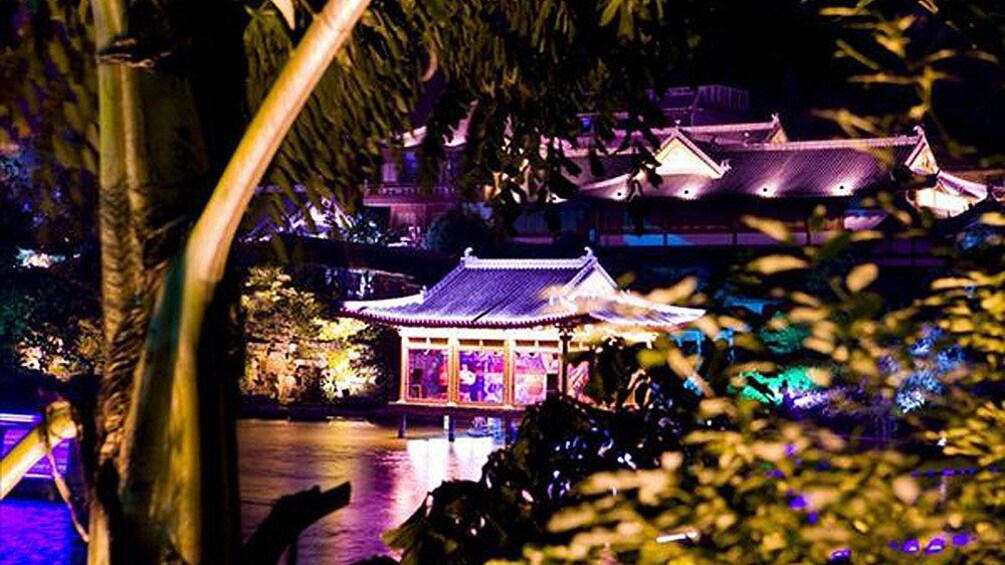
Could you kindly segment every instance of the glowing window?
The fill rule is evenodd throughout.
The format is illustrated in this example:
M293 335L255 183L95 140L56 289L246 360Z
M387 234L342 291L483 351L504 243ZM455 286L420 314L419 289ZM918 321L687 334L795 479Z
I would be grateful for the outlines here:
M590 367L588 361L582 361L576 364L571 363L567 364L567 374L568 392L570 396L582 400L586 400L583 392L590 376Z
M409 400L447 400L449 370L448 365L448 351L444 349L409 349L407 363L407 378L406 395Z
M504 355L502 350L462 349L459 353L458 378L458 402L465 403L500 404L504 399Z
M555 379L558 373L559 363L559 356L556 352L538 351L517 351L514 355L514 404L531 404L543 401L547 394L547 385L550 379Z

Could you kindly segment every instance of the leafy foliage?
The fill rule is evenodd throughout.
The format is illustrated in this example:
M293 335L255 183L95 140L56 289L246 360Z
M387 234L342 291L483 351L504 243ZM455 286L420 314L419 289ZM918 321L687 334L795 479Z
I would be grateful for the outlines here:
M705 356L692 355L667 338L635 348L605 344L609 351L593 359L601 368L595 388L608 410L567 403L545 403L527 416L515 446L493 456L479 483L442 486L391 539L406 552L404 558L474 564L490 557L533 563L623 562L628 563L783 563L812 561L897 562L926 547L941 547L942 557L953 562L999 563L1005 538L1001 536L1003 444L995 430L1004 412L1000 364L1003 320L1000 239L974 254L951 256L926 291L903 305L886 306L877 289L884 272L868 262L829 278L828 291L815 296L805 290L813 271L837 255L823 249L861 245L839 235L821 247L788 247L783 253L804 265L780 278L770 260L752 260L740 274L744 284L776 298L780 310L770 331L740 331L763 323L755 312L713 310L695 326L707 335ZM840 392L828 400L841 419L811 411L775 410L730 392L751 383L751 375L776 371L780 360L800 355L828 361L827 368L804 372L816 385ZM945 344L959 344L967 354L940 376L945 396L929 396L927 407L904 413L892 401L918 368L917 360L940 356ZM969 470L965 481L940 480L942 467ZM876 436L874 418L896 424L896 436ZM622 438L600 447L592 443L597 438ZM803 340L779 346L789 332ZM638 428L661 429L671 432L654 436ZM518 557L515 544L528 544Z
M471 248L477 253L481 253L491 246L495 239L493 231L486 220L476 211L469 210L463 207L458 207L447 212L432 222L423 237L422 247L432 251L456 255L462 254L467 248Z
M277 267L255 267L250 270L242 298L242 307L245 314L248 346L247 365L241 389L246 393L267 395L283 402L298 401L329 402L341 397L347 392L353 395L380 396L382 384L391 378L394 369L386 365L378 349L385 332L359 321L344 318L330 319L328 309L314 293L294 288L291 277Z
M853 4L825 0L813 3L820 16L836 28L835 56L853 89L857 86L863 103L818 111L819 116L832 120L848 134L879 134L904 130L923 122L954 158L969 157L983 160L986 165L1002 161L1002 145L990 139L994 136L981 122L1000 111L996 107L1005 96L1005 14L995 0L924 0L916 2L868 2Z
M46 269L32 268L28 269L0 269L4 284L0 286L0 370L18 368L43 372L63 380L82 374L93 374L100 365L100 332L98 328L98 305L86 289L82 291L72 280Z
M32 235L36 245L63 250L77 245L94 226L97 186L98 146L96 80L95 59L80 54L95 52L87 27L77 13L79 3L62 0L47 0L38 2L8 2L4 8L4 21L7 26L0 38L0 79L6 86L0 94L0 182L5 190L4 199L17 202L30 210L34 229Z
M482 563L491 558L518 556L522 543L551 539L544 526L552 513L579 500L571 491L572 487L599 470L652 467L658 463L662 449L679 446L684 424L672 416L669 408L654 407L643 411L609 411L586 406L565 399L550 399L542 404L528 408L515 445L491 454L479 482L448 482L434 490L413 516L397 529L386 534L385 539L391 547L403 550L402 563L412 564L432 562L450 564Z
M901 416L902 433L896 443L875 443L862 426L834 427L827 421L791 423L779 415L768 415L741 399L709 395L698 408L699 413L725 417L726 431L695 431L684 437L684 448L668 452L657 470L599 473L580 484L576 493L586 501L554 514L548 526L554 536L570 538L568 542L527 548L523 557L530 562L584 562L607 558L623 562L743 563L825 561L850 555L853 562L898 562L905 558L904 550L944 543L946 559L988 563L1000 562L1004 540L1000 529L1003 450L1001 438L991 436L990 428L1005 410L1001 400L1002 294L1000 248L997 262L976 266L965 256L954 258L944 277L934 280L928 293L903 308L882 309L877 296L864 296L869 277L857 266L843 280L835 278L831 297L818 297L772 285L789 303L789 316L811 325L804 347L827 353L837 368L830 381L869 392L845 402L877 403L893 410L890 401L911 370L882 371L877 360L888 356L911 358L912 345L931 335L925 324L937 322L948 334L937 342L958 343L969 352L968 362L943 377L947 398L934 398L922 417ZM769 357L735 364L720 372L702 373L714 393L725 379L734 382L753 366L770 363ZM950 482L948 491L919 470L941 465L976 470L963 482ZM763 342L737 339L737 345L753 353L765 351ZM817 249L793 254L810 265ZM699 326L721 326L722 317L713 315ZM750 265L769 276L775 271L755 261ZM962 548L948 545L949 538L963 539ZM861 419L865 412L844 406ZM941 437L945 447L934 446Z

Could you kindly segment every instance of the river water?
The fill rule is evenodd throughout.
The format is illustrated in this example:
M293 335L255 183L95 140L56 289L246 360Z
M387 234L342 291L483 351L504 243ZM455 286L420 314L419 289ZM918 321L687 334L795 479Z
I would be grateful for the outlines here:
M455 443L448 443L440 429L410 430L411 440L396 439L394 429L354 420L337 420L325 423L243 420L238 425L243 532L246 537L267 514L273 501L280 496L318 485L326 489L348 480L352 485L351 504L308 528L298 542L299 564L345 565L370 556L390 552L381 540L381 533L402 523L420 504L428 492L447 479L477 479L489 454L500 445L489 438L458 437ZM72 528L68 514L61 503L15 500L0 502L0 565L78 563L83 551Z

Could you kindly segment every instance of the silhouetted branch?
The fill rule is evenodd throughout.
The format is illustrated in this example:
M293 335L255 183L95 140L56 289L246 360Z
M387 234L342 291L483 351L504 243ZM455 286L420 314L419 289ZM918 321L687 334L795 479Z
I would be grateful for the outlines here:
M329 514L347 505L350 499L350 484L347 482L326 491L321 491L319 486L279 498L269 514L251 535L242 547L240 562L244 565L275 565L279 560L284 550L292 544L307 527Z

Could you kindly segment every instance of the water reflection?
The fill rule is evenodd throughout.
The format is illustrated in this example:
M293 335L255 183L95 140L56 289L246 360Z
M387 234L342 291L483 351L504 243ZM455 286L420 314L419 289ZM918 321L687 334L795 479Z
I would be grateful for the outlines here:
M359 421L336 421L325 423L293 423L282 421L240 421L238 427L243 534L247 537L267 514L273 501L280 496L319 485L326 489L349 479L353 485L350 505L308 528L299 540L299 563L343 565L377 554L390 552L380 539L383 532L400 524L415 511L428 492L447 479L477 479L490 452L499 446L490 438L459 438L452 444L442 438L442 430L409 429L419 439L398 440L394 430ZM84 549L75 534L67 510L62 503L25 500L0 501L0 565L84 563Z
M0 565L31 565L76 564L85 562L85 551L75 532L66 506L61 502L53 502L30 500L6 499L0 502Z
M354 488L350 505L309 528L299 540L300 563L344 564L389 551L380 539L382 532L399 524L412 514L427 494L446 479L477 479L488 456L498 445L490 438L459 438L452 444L441 437L443 431L410 429L410 433L426 437L407 440L395 439L393 430L358 421L335 421L327 423L292 423L277 421L242 421L238 427L241 468L242 514L245 535L249 534L268 512L270 502L280 495L320 485L325 489L348 479Z

